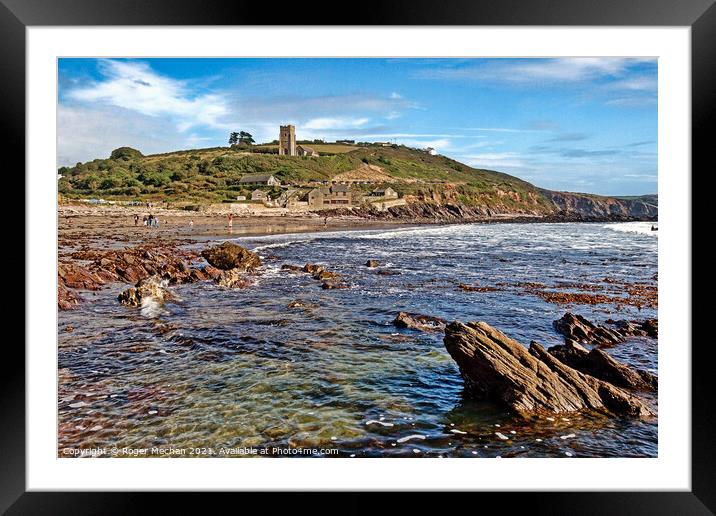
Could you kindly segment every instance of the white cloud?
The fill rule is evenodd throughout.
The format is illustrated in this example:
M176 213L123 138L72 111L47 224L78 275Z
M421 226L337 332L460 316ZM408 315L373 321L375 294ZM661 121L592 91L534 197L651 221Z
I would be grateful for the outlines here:
M370 118L335 118L325 117L323 118L314 118L309 120L302 124L302 128L309 130L327 130L344 129L344 130L363 127L370 122Z
M165 117L143 115L127 109L111 106L70 106L59 104L57 110L57 166L68 166L98 158L108 158L112 150L121 146L129 146L137 149L146 154L166 152L182 149L194 148L202 141L217 141L207 136L179 133L174 126L173 122Z
M484 81L491 82L531 83L580 82L609 77L619 77L626 73L630 66L643 62L655 62L651 60L629 58L594 57L581 57L577 58L545 58L525 60L481 60L477 64L455 67L441 67L424 69L417 75L423 78Z
M102 80L68 91L67 98L81 103L90 104L96 103L123 108L148 116L167 116L175 119L179 131L185 131L194 126L206 126L216 128L228 128L221 118L230 113L226 102L221 96L213 94L194 95L186 82L163 76L152 70L146 63L111 60L102 60L100 66L100 71L103 76Z

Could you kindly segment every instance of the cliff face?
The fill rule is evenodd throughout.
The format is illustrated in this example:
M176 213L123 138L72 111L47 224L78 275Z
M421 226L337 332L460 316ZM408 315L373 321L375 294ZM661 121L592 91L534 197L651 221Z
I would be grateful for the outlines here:
M623 198L592 196L571 193L542 190L541 193L555 206L555 210L562 213L567 217L576 216L587 219L623 219L656 220L658 216L658 205L655 196L645 196L634 198Z

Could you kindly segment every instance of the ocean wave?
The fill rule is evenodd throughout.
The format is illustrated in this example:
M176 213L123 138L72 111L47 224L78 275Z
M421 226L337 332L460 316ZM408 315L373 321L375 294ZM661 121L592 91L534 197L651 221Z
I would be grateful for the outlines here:
M313 241L313 239L298 239L296 240L288 240L279 242L275 242L256 246L252 248L252 252L259 252L267 249L282 248L292 246L292 245L309 243Z
M608 224L601 226L609 230L627 233L634 233L653 236L658 236L658 231L652 231L652 226L657 227L659 226L650 222L626 222L620 223Z

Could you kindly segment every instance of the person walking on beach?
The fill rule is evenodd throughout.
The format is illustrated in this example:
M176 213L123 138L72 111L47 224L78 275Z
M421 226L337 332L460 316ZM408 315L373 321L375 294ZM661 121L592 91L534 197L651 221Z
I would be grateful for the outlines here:
M228 218L228 227L231 229L233 226L233 213L229 213Z
M143 218L143 225L146 227L148 224L148 219L147 215L144 215Z
M153 218L154 218L152 214L149 214L147 221L148 228L153 226Z
M193 220L190 220L189 222L189 226L192 227L193 227L194 223L193 224Z
M138 214L135 214L134 220L134 224L136 228L137 227L139 222L139 218Z
M324 227L327 226L328 215L327 217L327 214L324 218Z

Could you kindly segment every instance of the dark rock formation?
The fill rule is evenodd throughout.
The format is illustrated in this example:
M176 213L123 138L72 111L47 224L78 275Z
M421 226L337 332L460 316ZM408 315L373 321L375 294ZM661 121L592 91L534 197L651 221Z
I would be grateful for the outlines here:
M423 331L443 331L446 325L446 321L440 318L421 314L412 314L400 311L392 323L397 327Z
M596 325L592 323L582 316L567 312L561 319L554 321L554 326L556 330L564 336L566 343L572 343L589 344L609 346L623 342L624 338L621 334L604 326Z
M224 270L238 269L245 270L257 268L261 266L261 261L258 255L238 245L229 242L225 242L220 245L209 248L202 251L201 256L211 265L219 269Z
M373 268L377 267L381 264L376 260L374 260L370 259L372 260L367 260L367 262L365 264L366 267Z
M166 289L167 280L163 280L160 276L156 275L139 281L136 286L125 290L118 295L118 299L120 303L126 306L135 307L141 306L144 300L152 299L161 304L167 301L173 300L174 298L170 291Z
M603 351L595 348L589 351L578 344L566 344L550 347L547 351L563 363L581 372L623 388L654 391L658 389L658 380L656 376L644 370L635 370L619 362Z
M290 272L295 273L302 272L303 268L299 266L295 265L288 264L284 264L281 266L281 270L289 271Z
M533 413L563 413L584 410L593 410L615 415L649 416L654 414L643 402L626 391L607 382L582 373L564 364L536 343L532 343L529 350L484 322L461 323L453 322L447 326L444 341L447 351L457 363L464 380L466 392L475 398L491 400L501 404L518 414L525 415Z
M658 319L647 319L643 321L615 320L610 319L605 322L611 325L615 326L616 330L623 336L646 336L654 338L658 338Z
M345 289L350 286L343 280L341 275L338 273L326 270L323 266L312 264L306 264L302 270L312 275L313 278L322 282L321 288L326 289Z
M554 322L555 329L563 335L567 344L576 343L603 346L611 346L623 342L626 338L634 336L646 336L658 339L658 319L647 319L643 321L615 320L610 319L605 322L614 327L613 329L606 326L592 323L585 318L568 312L560 319Z

